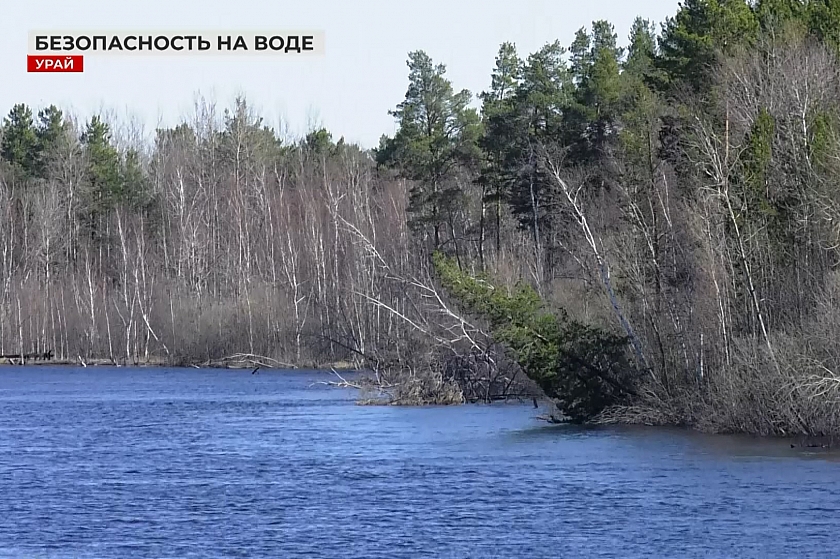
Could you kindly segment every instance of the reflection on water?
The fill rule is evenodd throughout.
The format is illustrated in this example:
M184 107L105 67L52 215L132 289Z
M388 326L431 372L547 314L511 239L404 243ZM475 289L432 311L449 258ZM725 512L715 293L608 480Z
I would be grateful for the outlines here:
M539 421L531 404L418 408L355 406L353 393L312 383L326 376L316 372L135 369L29 367L0 369L0 557L360 557L833 557L840 504L840 452L824 449L790 448L790 441L734 436L709 436L678 429L549 425Z

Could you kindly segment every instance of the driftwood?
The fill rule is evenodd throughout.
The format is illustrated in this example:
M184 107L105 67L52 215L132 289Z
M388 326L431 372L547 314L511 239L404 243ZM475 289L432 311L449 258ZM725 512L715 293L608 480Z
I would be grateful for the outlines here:
M331 367L330 369L333 374L340 380L338 381L318 381L311 384L310 386L319 385L324 385L336 387L347 388L352 388L362 390L363 388L360 384L356 383L352 383L346 380L335 368Z
M293 369L298 368L292 364L287 363L265 356L242 353L238 353L218 359L205 361L201 366L208 367L217 367L219 366L233 368L250 368L257 367L270 369L275 368L284 368Z

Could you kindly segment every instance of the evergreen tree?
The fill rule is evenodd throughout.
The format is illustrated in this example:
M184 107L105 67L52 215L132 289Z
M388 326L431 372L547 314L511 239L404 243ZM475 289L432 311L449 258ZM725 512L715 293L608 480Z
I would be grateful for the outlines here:
M99 116L93 116L86 126L81 138L87 158L87 177L96 208L100 210L109 209L119 198L122 193L123 186L120 179L120 158L118 150L112 144L109 126L101 120Z
M706 91L709 85L708 72L715 64L719 54L728 54L738 47L751 45L757 37L759 22L751 7L743 0L684 0L676 16L666 20L660 40L661 55L659 61L660 67L666 72L670 83L685 82L697 91Z
M656 39L653 27L647 20L637 18L634 22L629 37L629 44L620 79L621 84L620 117L622 127L621 140L626 149L630 144L638 145L631 150L644 152L640 159L648 159L655 156L650 151L656 143L653 138L648 138L652 129L656 128L663 109L663 104L655 91L657 70L655 66L656 50ZM640 133L644 138L638 137Z
M435 65L430 57L423 51L410 52L407 64L410 70L408 87L405 98L390 114L396 118L399 128L394 138L385 138L377 151L378 163L397 169L402 176L416 182L410 193L409 213L412 217L412 225L421 228L432 227L434 247L439 247L441 243L440 231L454 207L458 206L462 191L446 179L459 165L474 164L477 158L477 144L480 128L480 122L476 111L468 107L472 96L468 90L454 92L451 82L445 77L446 67L441 64Z
M33 121L33 115L31 109L23 104L16 104L2 123L2 142L0 142L0 157L12 165L15 170L19 172L24 179L32 177L37 173L39 154L38 138Z
M569 319L565 311L550 312L533 289L526 285L520 285L510 294L496 288L486 276L473 277L460 270L452 261L438 252L433 255L433 264L442 284L450 295L467 311L487 321L495 341L505 345L527 376L536 382L548 397L555 401L563 415L571 422L584 422L593 418L611 406L629 402L635 394L639 376L627 358L627 339Z
M236 97L233 110L225 109L224 114L225 127L219 134L219 142L223 154L234 166L238 174L244 173L245 165L257 157L275 157L282 151L281 143L271 128L263 123L263 118L255 116L244 97Z
M639 80L648 80L655 74L656 44L655 28L650 21L640 18L636 18L631 28L626 58L622 66L624 78L631 76Z
M38 124L36 130L38 153L37 169L39 177L46 178L48 173L48 164L51 157L53 157L61 145L69 139L69 132L66 125L62 111L53 105L51 105L45 109L40 110L38 114Z
M593 22L591 39L583 42L590 44L590 51L580 58L585 62L577 71L576 79L578 84L575 96L576 103L585 120L582 135L590 158L596 158L605 151L617 116L618 104L621 90L620 81L620 62L623 52L617 45L617 38L612 25L605 21Z
M757 18L761 26L762 31L767 32L776 32L785 28L785 26L793 23L805 26L807 23L809 7L812 9L820 4L819 2L806 3L801 0L757 0L753 8Z
M121 194L121 201L130 208L139 212L148 211L152 203L152 194L147 172L144 170L140 153L134 149L129 149L124 156L121 168L121 181L122 185Z
M572 77L564 60L565 49L556 41L545 46L528 57L523 68L522 77L514 99L516 119L516 131L507 147L506 163L512 180L511 197L511 209L519 219L521 225L532 232L537 254L542 254L544 242L543 229L549 226L548 198L550 190L550 182L539 163L544 150L567 141L564 119L572 98Z
M816 35L819 39L830 45L836 49L840 49L840 2L833 0L813 0L806 3L808 24L811 32ZM777 6L775 12L784 15L786 11L790 12L792 16L798 15L799 11L796 7L783 6ZM782 0L776 0L780 5Z
M334 150L335 146L332 140L332 135L326 129L322 128L317 130L312 131L305 136L304 143L305 147L313 153L317 155L325 155L330 153Z
M500 250L500 236L502 203L508 199L511 180L508 171L508 146L512 143L517 130L515 95L521 80L523 63L517 54L515 46L511 43L503 43L499 50L492 76L490 90L481 94L484 131L479 143L485 155L485 162L478 180L490 194L485 199L495 204L495 237L496 251Z
M586 77L592 64L591 55L591 39L589 34L586 29L582 27L576 31L575 37L569 48L570 70L572 78L575 84L579 85Z

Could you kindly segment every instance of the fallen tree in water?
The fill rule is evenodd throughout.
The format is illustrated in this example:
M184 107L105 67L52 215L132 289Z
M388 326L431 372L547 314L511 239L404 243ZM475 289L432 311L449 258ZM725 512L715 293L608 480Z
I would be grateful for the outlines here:
M798 446L826 446L830 443L812 441L831 437L840 431L840 367L838 343L829 337L810 337L807 348L802 345L802 336L777 335L771 340L777 352L769 353L759 340L741 340L733 345L731 366L717 375L675 386L665 386L663 371L642 371L632 361L633 348L628 339L569 319L562 310L546 311L540 297L528 286L521 286L509 294L497 288L485 277L474 277L460 270L454 260L436 252L433 259L443 287L469 312L486 320L495 339L507 347L527 376L535 381L557 408L565 421L596 424L616 424L678 425L715 433L750 433L759 435L793 437L806 440ZM834 311L809 325L812 331L836 331L840 326L840 313Z
M356 356L353 368L362 373L350 383L333 369L339 380L331 384L360 389L360 403L394 405L449 405L467 403L489 403L508 400L530 400L544 397L540 388L524 374L516 362L510 358L505 347L445 307L438 307L443 303L431 285L413 280L408 282L392 276L392 281L403 281L404 289L436 294L428 298L417 297L422 303L414 308L410 315L388 308L399 320L412 325L415 335L393 339L385 346L362 349L354 346L354 339L328 338L331 342L346 348ZM426 320L421 326L419 318L436 315L439 320ZM367 304L385 306L382 302L368 298ZM457 330L461 335L452 335Z
M468 311L481 317L488 322L490 331L496 340L505 345L524 373L540 387L546 396L554 402L562 415L573 422L585 422L591 420L609 408L630 403L637 394L641 374L627 357L627 338L571 320L562 312L546 312L539 297L533 289L526 285L521 285L511 293L506 293L492 285L486 277L474 277L461 271L455 262L440 253L435 253L433 260L442 284Z
M368 344L356 329L350 328L352 321L337 322L334 329L317 335L322 342L341 348L353 356L353 368L367 372L364 379L355 381L353 388L362 388L361 402L369 404L409 405L445 405L482 402L487 403L511 399L531 400L542 397L542 392L509 355L506 347L496 341L492 335L447 303L432 277L433 271L410 276L381 254L370 237L353 224L337 218L342 230L361 250L370 279L353 292L352 307L360 314L388 316L389 331L400 334L381 337L378 344Z
M521 371L515 364L506 362L502 356L491 358L486 354L475 353L463 355L443 355L439 353L430 353L426 364L418 368L393 364L363 378L359 387L363 390L359 401L366 404L408 405L412 406L427 405L449 405L471 403L490 403L509 400L524 401L542 397L541 391Z

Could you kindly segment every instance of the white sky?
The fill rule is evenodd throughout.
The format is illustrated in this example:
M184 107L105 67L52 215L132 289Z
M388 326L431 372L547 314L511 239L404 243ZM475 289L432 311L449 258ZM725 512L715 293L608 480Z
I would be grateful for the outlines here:
M335 136L373 148L382 134L393 134L395 126L387 112L403 99L407 83L406 53L420 49L447 66L447 75L456 89L468 88L475 94L487 88L499 44L512 40L523 57L556 38L568 47L576 30L600 18L612 21L623 45L633 19L638 15L659 23L677 11L677 0L507 0L424 0L410 3L384 0L226 0L0 0L0 114L6 115L13 104L23 102L35 108L55 104L83 118L103 110L140 119L150 131L160 123L171 125L190 113L197 93L214 100L221 106L230 106L236 94L241 92L271 126L283 119L294 134L302 134L315 124L326 126ZM85 56L85 72L80 74L26 73L27 32L40 29L65 31L88 30L187 32L206 29L242 32L271 29L286 30L321 29L326 34L326 54L321 57L295 57Z

